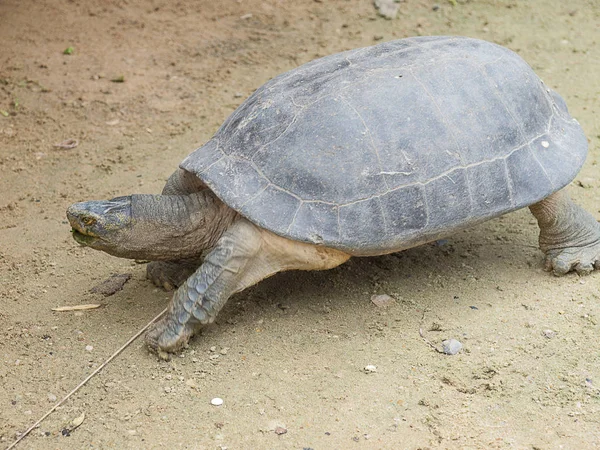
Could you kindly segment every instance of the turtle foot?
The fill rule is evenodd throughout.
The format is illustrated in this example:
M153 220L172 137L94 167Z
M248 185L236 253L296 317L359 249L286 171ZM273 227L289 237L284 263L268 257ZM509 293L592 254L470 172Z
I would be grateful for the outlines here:
M168 353L175 353L186 347L189 340L198 330L198 327L188 324L183 325L173 320L171 317L167 316L154 324L150 327L145 336L145 341L150 351L160 354L165 352Z
M571 247L560 249L549 250L546 252L545 265L545 270L552 271L554 275L561 276L573 270L582 275L588 274L595 270L600 270L600 238L597 242L583 247Z
M173 290L181 285L197 268L198 264L195 264L187 262L163 261L153 261L148 264L147 267L146 277L153 282L153 284L168 291Z
M538 221L540 228L539 244L545 255L545 269L559 276L563 275L573 270L580 274L589 274L595 269L600 269L600 224L591 214L572 202L566 193L562 191L558 191L536 204L530 206L531 211Z

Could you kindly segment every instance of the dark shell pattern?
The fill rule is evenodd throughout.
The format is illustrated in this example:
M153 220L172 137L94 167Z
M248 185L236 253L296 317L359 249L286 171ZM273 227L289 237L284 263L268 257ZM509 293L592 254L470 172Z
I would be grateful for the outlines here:
M249 97L225 122L212 139L181 162L181 167L197 175L227 204L258 225L290 239L337 248L357 256L391 253L442 237L454 231L537 202L568 184L575 177L586 157L587 141L578 122L569 115L564 100L545 85L516 53L490 42L460 37L414 37L335 54L311 62L270 80Z

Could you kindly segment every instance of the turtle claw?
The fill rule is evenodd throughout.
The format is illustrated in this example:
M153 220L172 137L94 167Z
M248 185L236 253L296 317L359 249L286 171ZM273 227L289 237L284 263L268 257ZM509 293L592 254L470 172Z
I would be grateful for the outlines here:
M600 270L600 241L584 247L575 247L560 249L548 250L545 261L545 270L550 271L557 276L562 276L574 270L580 275L586 275L591 273L595 270Z
M158 354L165 353L175 353L186 347L189 340L194 334L197 328L189 324L182 325L178 323L168 316L153 324L145 334L145 342L149 350Z

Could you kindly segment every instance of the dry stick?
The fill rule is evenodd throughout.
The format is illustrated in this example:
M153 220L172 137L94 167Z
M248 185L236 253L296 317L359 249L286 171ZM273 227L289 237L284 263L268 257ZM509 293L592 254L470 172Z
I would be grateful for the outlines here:
M145 331L167 311L166 308L139 331L114 353L102 364L89 375L76 387L61 400L56 404L45 414L8 447L6 450L11 450L46 418L67 400L89 381L93 377L108 364L126 348Z

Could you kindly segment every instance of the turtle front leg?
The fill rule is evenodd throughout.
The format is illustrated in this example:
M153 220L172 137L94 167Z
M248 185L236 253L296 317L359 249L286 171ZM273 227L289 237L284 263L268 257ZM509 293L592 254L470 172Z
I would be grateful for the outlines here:
M536 218L540 227L539 246L545 254L545 269L552 272L556 275L563 275L574 269L580 274L589 274L595 269L600 269L600 225L592 215L573 202L564 190L555 193L538 203L530 206L530 210Z
M218 313L230 296L280 271L296 269L301 270L322 270L335 267L347 260L351 256L337 250L291 241L259 228L245 219L238 219L221 237L214 248L207 255L199 269L186 280L175 293L164 318L152 326L145 338L148 347L153 351L176 352L185 346L190 338L203 326L214 321Z

